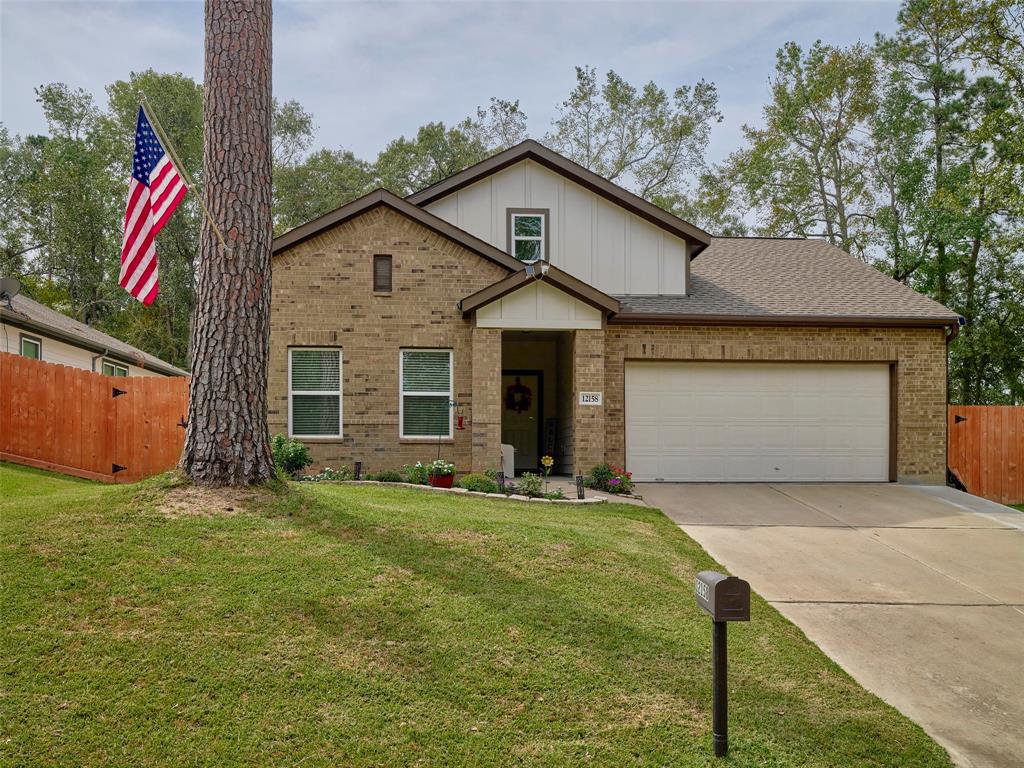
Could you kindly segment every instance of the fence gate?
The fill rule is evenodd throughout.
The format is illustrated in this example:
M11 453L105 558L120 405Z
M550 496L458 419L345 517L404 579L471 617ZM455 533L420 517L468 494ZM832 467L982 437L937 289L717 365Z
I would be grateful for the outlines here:
M184 429L180 425L187 413L188 379L184 377L113 377L0 352L0 459L106 482L133 481L175 467L183 447Z
M948 464L970 493L1004 504L1024 504L1024 406L967 406L951 405L948 409Z

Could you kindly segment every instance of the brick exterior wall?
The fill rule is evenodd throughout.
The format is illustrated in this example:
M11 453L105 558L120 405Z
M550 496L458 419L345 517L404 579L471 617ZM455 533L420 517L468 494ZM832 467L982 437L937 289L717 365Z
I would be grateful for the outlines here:
M606 387L607 371L605 330L577 330L574 337L573 354L573 396L574 422L573 434L574 448L573 458L575 467L574 474L588 473L591 468L605 460L608 426L607 417L607 403L600 406L579 404L579 393L583 391L604 391Z
M288 432L287 370L289 346L336 346L342 348L343 408L343 439L306 440L317 466L363 463L364 471L398 468L403 464L435 459L437 442L399 440L399 349L407 347L452 348L454 365L454 399L463 405L467 427L441 446L441 455L454 461L460 471L499 465L500 415L495 433L495 410L500 384L500 333L486 332L474 340L473 322L463 319L456 302L506 275L508 271L388 208L378 207L304 242L274 257L268 390L269 423L272 434ZM389 294L372 293L372 265L374 253L393 256L393 291ZM494 401L474 415L473 393L477 385L493 380ZM483 449L492 459L473 461L473 442L495 439L493 450ZM474 369L474 361L491 372Z
M463 405L466 429L441 445L441 455L454 461L461 472L500 466L501 416L501 330L476 328L457 308L457 301L505 276L507 271L386 207L379 207L333 228L274 257L269 376L269 420L272 433L287 433L288 347L295 346L341 347L343 363L343 439L306 440L317 466L363 462L365 471L396 468L406 463L432 460L437 454L437 442L399 439L399 350L406 347L451 348L454 354L454 399ZM946 459L946 347L943 329L912 329L635 326L610 324L603 330L577 330L565 348L572 365L572 401L560 403L559 419L572 416L571 442L573 471L584 472L601 461L625 464L624 373L626 360L870 361L896 364L896 474L903 482L944 483ZM385 295L372 293L372 264L375 253L393 256L393 291ZM579 391L603 391L604 406L579 406Z
M605 333L605 455L608 462L625 464L624 373L626 360L711 360L895 362L896 380L896 475L899 482L944 484L946 461L946 346L944 329L803 328L634 326L609 324Z

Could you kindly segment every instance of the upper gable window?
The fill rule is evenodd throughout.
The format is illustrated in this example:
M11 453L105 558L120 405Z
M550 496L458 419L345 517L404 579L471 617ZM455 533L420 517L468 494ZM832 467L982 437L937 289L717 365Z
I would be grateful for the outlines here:
M548 259L548 234L547 229L548 209L509 209L508 214L509 249L511 254L519 260L529 262Z

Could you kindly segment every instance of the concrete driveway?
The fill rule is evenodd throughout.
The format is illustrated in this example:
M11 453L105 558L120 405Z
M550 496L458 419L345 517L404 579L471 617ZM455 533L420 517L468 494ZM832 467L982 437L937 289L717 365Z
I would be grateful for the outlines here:
M650 505L658 507L731 572L749 580L752 588L798 626L856 680L920 724L949 751L958 766L1024 766L1024 514L950 489L879 484L838 485L830 484L642 484L638 491Z

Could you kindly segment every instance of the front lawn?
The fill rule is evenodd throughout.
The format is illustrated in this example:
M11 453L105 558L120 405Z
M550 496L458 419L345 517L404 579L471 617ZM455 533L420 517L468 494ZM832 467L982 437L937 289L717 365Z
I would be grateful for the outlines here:
M694 605L693 573L715 563L656 510L622 504L580 507L505 502L371 486L296 486L277 495L264 493L243 512L237 502L182 494L165 479L127 487L99 486L0 464L0 659L0 762L6 765L487 766L529 765L662 766L723 765L710 756L710 624ZM947 755L915 725L862 689L757 597L751 624L731 626L731 752L728 764L738 766L949 766Z

